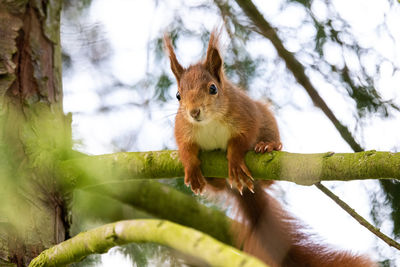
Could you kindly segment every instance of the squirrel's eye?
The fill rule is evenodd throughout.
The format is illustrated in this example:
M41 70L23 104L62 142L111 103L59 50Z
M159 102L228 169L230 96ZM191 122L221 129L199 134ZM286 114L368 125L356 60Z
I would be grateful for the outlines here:
M179 102L181 99L181 97L179 91L176 93L176 97L178 100Z
M213 84L212 83L209 89L209 93L213 95L217 94L218 91L216 86Z

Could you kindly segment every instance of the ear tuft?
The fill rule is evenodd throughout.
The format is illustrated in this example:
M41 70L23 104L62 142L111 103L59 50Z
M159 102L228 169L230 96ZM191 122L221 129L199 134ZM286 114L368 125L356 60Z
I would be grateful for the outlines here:
M219 44L219 37L221 33L221 30L214 29L211 34L208 46L207 52L206 59L204 63L204 67L220 82L221 82L223 74L223 61L220 53Z
M164 34L164 44L170 59L170 61L171 69L175 76L178 83L179 83L181 77L184 71L184 69L180 64L177 59L173 48L172 43L170 39L167 34Z

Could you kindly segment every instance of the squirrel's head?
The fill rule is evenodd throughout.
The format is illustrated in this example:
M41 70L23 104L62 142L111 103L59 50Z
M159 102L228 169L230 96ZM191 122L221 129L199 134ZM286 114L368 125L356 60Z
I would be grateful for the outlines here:
M170 39L166 36L163 38L169 55L172 71L177 79L178 89L176 96L180 106L178 112L182 112L185 117L192 123L203 123L225 115L225 110L227 98L223 96L225 92L224 83L223 61L219 51L218 42L218 35L214 30L211 35L205 60L187 68L183 68L177 59L172 45Z

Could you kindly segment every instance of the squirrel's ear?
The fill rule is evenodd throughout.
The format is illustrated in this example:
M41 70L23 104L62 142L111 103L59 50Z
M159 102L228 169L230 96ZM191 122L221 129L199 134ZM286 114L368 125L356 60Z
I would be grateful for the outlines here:
M222 58L220 54L218 40L219 33L215 32L214 30L211 34L208 46L207 52L206 59L204 63L204 67L220 82L221 82L223 73L223 63Z
M179 82L182 75L184 71L184 69L180 64L177 59L170 39L165 33L164 38L164 42L165 48L166 48L170 59L171 69L175 76L178 82Z

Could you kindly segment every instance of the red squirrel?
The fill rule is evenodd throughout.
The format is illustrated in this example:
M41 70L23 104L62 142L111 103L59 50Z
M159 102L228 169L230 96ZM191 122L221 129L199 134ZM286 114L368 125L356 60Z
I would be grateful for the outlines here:
M181 161L184 167L186 185L190 186L194 193L202 193L206 187L216 191L222 190L227 191L236 199L243 226L239 232L238 246L264 261L271 266L279 266L286 267L293 266L332 267L341 266L356 267L376 265L366 257L353 255L346 252L338 252L330 250L325 246L313 244L308 237L299 230L299 224L284 211L277 202L263 189L263 185L269 186L273 182L253 182L253 178L244 161L244 157L247 152L254 149L256 153L263 153L275 150L281 150L282 146L276 120L266 104L251 99L244 92L228 81L224 74L223 63L219 48L219 33L213 31L210 37L205 60L185 68L178 62L170 39L165 35L164 42L169 55L172 72L176 77L178 88L176 96L179 101L179 106L175 121L175 136ZM198 154L200 150L217 150L215 149L227 150L229 180L230 188L234 183L237 190L228 188L224 179L210 178L205 179L201 172Z

